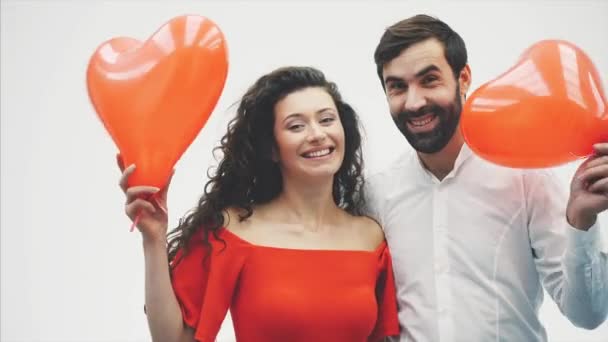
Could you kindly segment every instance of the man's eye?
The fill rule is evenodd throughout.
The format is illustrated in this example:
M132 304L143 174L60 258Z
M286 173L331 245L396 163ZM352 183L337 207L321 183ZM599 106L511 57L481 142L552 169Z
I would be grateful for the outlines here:
M433 82L438 80L439 79L435 76L429 76L423 79L423 84L429 84Z
M405 89L405 84L403 83L398 82L394 82L389 84L389 89L393 89L398 90Z

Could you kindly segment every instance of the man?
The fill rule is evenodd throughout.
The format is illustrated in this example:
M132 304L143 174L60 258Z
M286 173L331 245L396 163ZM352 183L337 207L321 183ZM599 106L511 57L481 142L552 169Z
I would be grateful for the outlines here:
M608 313L608 247L603 243L597 215L608 208L608 142L594 146L596 154L580 166L572 180L569 200L548 170L518 170L491 164L474 155L464 141L459 128L460 111L472 79L465 44L459 35L443 22L427 15L418 15L397 23L386 30L374 52L377 69L395 124L416 152L399 158L394 164L367 178L369 211L383 226L392 253L400 309L399 316L402 327L401 341L547 341L546 333L537 315L543 299L543 286L569 320L578 327L593 329L604 321Z

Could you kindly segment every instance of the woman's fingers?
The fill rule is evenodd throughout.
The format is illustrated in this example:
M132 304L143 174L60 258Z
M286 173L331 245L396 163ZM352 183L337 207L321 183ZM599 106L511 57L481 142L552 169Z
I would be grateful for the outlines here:
M124 172L125 167L123 158L122 157L120 153L116 154L116 161L119 168L121 172Z
M160 190L158 188L149 186L136 186L127 189L125 195L126 193L126 203L128 204L137 199L141 199L150 200L154 194Z
M135 165L133 164L123 170L123 172L119 181L119 185L122 190L126 193L127 192L128 182L128 177L133 173L135 169Z
M143 199L136 199L125 206L125 211L128 216L133 220L135 219L138 214L140 214L142 210L145 210L151 214L155 213L156 210L153 204Z

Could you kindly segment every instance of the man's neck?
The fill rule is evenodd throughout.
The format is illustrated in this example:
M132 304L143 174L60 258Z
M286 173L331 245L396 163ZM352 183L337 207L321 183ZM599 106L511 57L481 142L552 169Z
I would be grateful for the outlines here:
M419 152L417 153L425 168L430 172L440 181L444 179L453 169L458 156L464 143L464 140L459 130L457 131L445 147L439 152L431 154L427 154Z

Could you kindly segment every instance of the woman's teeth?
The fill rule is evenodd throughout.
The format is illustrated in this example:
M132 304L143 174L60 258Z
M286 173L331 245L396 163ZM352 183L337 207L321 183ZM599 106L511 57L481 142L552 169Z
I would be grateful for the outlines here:
M304 156L308 158L312 158L324 156L329 154L332 151L329 149L325 149L317 151L316 151L304 154Z

